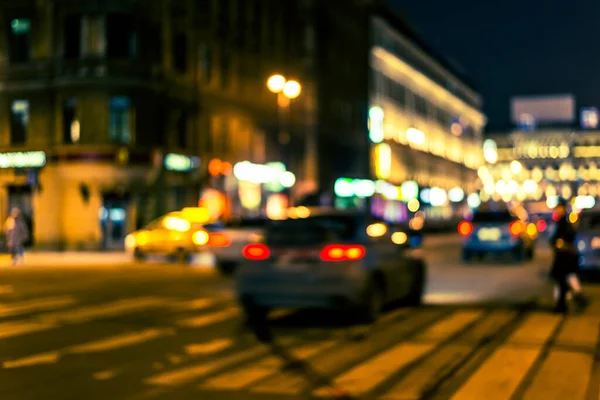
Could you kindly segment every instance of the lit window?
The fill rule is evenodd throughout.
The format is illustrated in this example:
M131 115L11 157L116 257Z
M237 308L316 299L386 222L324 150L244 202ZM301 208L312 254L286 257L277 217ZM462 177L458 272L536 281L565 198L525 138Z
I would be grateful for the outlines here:
M27 140L27 134L29 118L29 101L25 100L16 100L12 102L11 111L11 144L25 144Z
M131 101L128 97L122 96L116 96L110 98L110 139L112 143L123 144L128 144L131 140Z
M29 19L25 18L11 20L10 25L10 61L16 63L29 61L30 57L31 29L31 23Z
M69 143L75 143L79 141L80 137L80 125L77 119L77 102L76 98L72 97L65 101L63 105L63 142L68 144Z

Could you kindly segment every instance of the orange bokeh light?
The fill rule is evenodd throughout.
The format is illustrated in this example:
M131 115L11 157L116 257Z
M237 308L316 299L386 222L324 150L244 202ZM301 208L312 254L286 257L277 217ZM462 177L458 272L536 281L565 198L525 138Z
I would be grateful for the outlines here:
M221 173L224 175L231 175L233 170L232 164L228 162L223 162L221 168Z
M208 166L208 170L210 174L210 175L215 176L219 175L221 172L223 168L223 162L219 159L213 159L209 162Z

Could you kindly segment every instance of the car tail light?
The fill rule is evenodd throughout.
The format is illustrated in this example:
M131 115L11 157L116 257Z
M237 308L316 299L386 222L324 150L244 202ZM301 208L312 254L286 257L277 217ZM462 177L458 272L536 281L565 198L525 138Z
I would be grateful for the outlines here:
M244 257L250 260L264 260L270 257L271 252L267 245L261 244L250 244L245 246L242 253Z
M211 233L209 238L208 243L209 246L218 247L226 247L230 245L231 241L229 237L225 234L221 233Z
M473 225L468 221L462 221L458 226L458 231L461 236L469 236L473 231Z
M547 225L546 221L542 220L539 220L536 225L537 225L537 229L540 233L545 231L547 229Z
M523 232L523 227L521 222L520 221L516 221L512 223L511 224L509 228L510 233L514 236L520 236Z
M365 255L366 251L364 247L360 245L351 245L334 244L325 246L320 253L320 258L324 261L329 261L333 262L340 261L349 261L358 260L362 259Z

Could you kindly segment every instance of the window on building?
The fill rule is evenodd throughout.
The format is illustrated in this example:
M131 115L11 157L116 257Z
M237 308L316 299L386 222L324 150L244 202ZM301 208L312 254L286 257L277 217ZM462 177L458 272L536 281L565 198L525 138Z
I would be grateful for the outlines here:
M10 34L9 39L10 61L14 63L26 62L30 60L31 34L31 20L26 18L11 19L9 28Z
M12 102L11 109L11 123L10 127L11 131L11 144L16 145L25 144L27 140L27 135L30 109L28 100L16 100Z
M418 114L423 116L427 116L427 105L426 101L422 96L416 95L415 98L415 109Z
M188 118L188 114L183 110L180 114L176 124L177 143L175 144L180 148L185 148L187 145L187 138Z
M259 52L261 48L262 34L262 29L264 25L262 23L263 1L254 1L251 3L252 13L251 23L252 27L252 51Z
M404 106L406 105L406 94L405 89L403 85L395 81L393 81L392 87L392 91L391 96L394 101L397 105Z
M106 34L107 48L106 53L108 58L135 58L137 51L137 46L133 20L133 16L128 13L114 13L108 15L106 21Z
M144 22L140 28L140 54L141 58L155 64L162 64L163 48L163 43L162 28L161 24L153 22Z
M109 133L111 142L119 144L129 144L132 138L131 131L131 120L132 110L130 98L123 96L114 96L110 98L109 110L110 120Z
M199 48L199 58L201 66L203 78L204 78L205 82L209 83L212 79L212 56L210 47L206 44L201 44Z
M230 83L231 73L231 61L229 55L225 52L221 52L220 58L220 62L221 82L223 88L228 87Z
M182 33L177 34L173 35L173 42L172 46L173 54L173 65L176 71L180 73L185 73L187 70L187 39L186 35Z
M219 36L223 37L229 35L230 23L230 16L231 12L230 5L230 0L220 0L218 3L218 24Z
M70 15L65 18L64 25L64 58L69 59L75 59L81 57L82 29L82 20L81 15L75 14L77 15Z
M63 142L69 144L75 143L79 142L80 138L80 124L77 118L77 98L72 97L63 102L63 109L62 113L63 119Z

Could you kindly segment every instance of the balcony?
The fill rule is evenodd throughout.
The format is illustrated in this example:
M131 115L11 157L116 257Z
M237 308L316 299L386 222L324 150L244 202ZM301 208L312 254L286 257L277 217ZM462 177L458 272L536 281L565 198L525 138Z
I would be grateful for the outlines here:
M134 60L116 60L97 59L93 60L78 60L60 61L55 64L54 77L62 80L81 79L116 79L135 82L150 82L159 83L164 80L164 75L161 67L151 65L151 63Z

